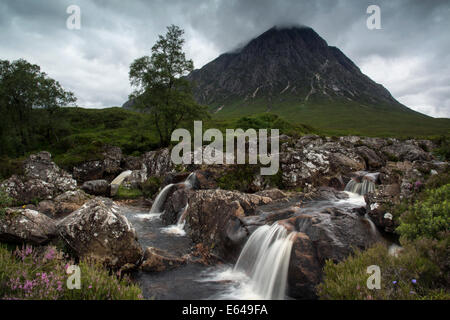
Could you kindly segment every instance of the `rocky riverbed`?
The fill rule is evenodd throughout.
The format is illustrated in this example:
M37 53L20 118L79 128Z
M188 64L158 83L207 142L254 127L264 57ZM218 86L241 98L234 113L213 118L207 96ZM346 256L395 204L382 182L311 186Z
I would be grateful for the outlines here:
M310 135L297 139L281 136L280 171L275 180L259 176L258 170L246 175L235 174L238 166L212 166L196 165L176 167L171 164L169 149L148 152L141 157L125 157L119 148L105 148L103 159L85 163L72 169L71 173L61 169L53 162L48 151L30 156L24 163L23 175L14 175L0 184L17 205L7 209L0 222L0 241L11 243L30 243L36 245L61 242L75 256L95 259L112 269L130 272L143 289L146 298L163 299L291 298L300 299L316 299L315 287L321 280L325 260L341 261L356 248L367 248L377 242L392 243L396 239L391 237L397 223L389 211L392 206L407 198L429 178L448 170L448 163L436 160L431 153L434 146L430 141L352 137L328 138ZM139 189L152 177L162 181L159 192L149 199L129 204L112 199L118 188ZM240 190L223 190L227 185L236 186L232 178L237 176ZM273 281L272 286L260 286Z

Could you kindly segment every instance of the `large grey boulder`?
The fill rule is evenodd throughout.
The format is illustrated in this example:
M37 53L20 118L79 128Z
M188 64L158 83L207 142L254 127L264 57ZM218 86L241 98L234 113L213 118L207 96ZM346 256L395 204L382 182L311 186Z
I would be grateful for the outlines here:
M332 260L338 262L346 258L355 248L366 249L382 238L378 234L371 226L368 220L353 213L342 211L336 208L331 208L319 212L304 214L298 214L291 218L277 222L286 226L289 231L296 231L297 233L294 239L288 273L289 295L295 298L311 299L316 298L315 287L320 283L323 270L326 260Z
M56 226L55 221L40 212L33 210L20 208L9 208L3 217L0 217L0 241L15 243L26 243L38 245L46 243L56 236Z
M218 189L219 190L199 190L190 194L189 199L189 204L186 215L187 231L190 237L197 243L201 243L208 248L212 248L214 253L225 259L232 259L237 257L243 244L248 236L248 232L241 219L248 215L254 215L258 206L271 203L272 199L262 196Z
M65 218L58 223L58 232L61 237L66 243L79 257L86 258L91 258L99 261L104 264L115 268L119 268L127 264L135 264L139 262L142 256L142 249L137 240L136 233L126 218L119 212L119 208L114 204L112 200L104 198L96 198L86 203L82 207Z
M85 182L82 186L82 190L87 193L92 195L99 196L109 196L111 192L111 188L109 183L105 180L92 180L94 181L89 181Z

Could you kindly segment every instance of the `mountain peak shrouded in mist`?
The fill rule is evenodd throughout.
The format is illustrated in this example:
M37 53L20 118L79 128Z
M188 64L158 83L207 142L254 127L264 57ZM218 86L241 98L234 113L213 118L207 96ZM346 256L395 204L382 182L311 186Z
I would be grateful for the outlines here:
M258 100L260 104L268 103L268 108L276 108L277 101L293 100L297 102L308 103L317 102L323 100L332 101L336 100L362 103L366 105L387 104L404 110L410 111L396 101L382 85L376 83L362 73L358 67L336 47L329 46L325 40L310 27L298 25L279 25L271 28L257 37L251 40L244 46L239 49L223 54L199 70L195 70L187 77L196 84L195 95L199 102L215 107L227 108L227 104L234 104L240 100L247 103Z

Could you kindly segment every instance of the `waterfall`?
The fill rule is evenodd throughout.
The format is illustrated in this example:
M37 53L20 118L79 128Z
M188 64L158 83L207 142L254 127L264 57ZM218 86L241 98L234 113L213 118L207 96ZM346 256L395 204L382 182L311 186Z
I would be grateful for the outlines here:
M345 191L351 192L356 194L363 195L367 193L375 191L375 183L372 181L363 178L362 182L357 182L356 180L352 179L349 181L345 188Z
M170 190L174 185L175 184L170 184L165 187L162 190L158 195L155 200L151 208L150 213L162 213L161 211L167 197L168 193Z
M284 299L285 295L288 271L291 252L295 232L288 233L287 229L276 222L271 226L265 225L260 227L251 235L243 249L234 268L234 272L244 271L250 278L251 291L255 294L263 299Z
M161 229L161 232L175 235L182 236L186 235L186 233L184 229L186 221L185 219L187 214L188 204L181 210L180 215L178 219L177 224L168 226Z
M132 171L130 170L128 170L123 172L114 179L111 183L111 185L121 185L125 178L126 178L132 174Z
M186 214L187 214L188 204L180 211L178 221L177 219L177 224L168 226L161 229L162 233L168 233L180 236L183 236L187 233L184 231ZM157 197L153 206L152 205L151 214L154 210L158 210L157 212L161 212L162 207L167 197L167 194L172 186L175 184L171 184L164 188L161 192ZM196 177L195 173L191 173L184 182L179 184L183 184L186 188L190 189L194 187L196 182Z
M196 182L196 177L195 173L191 173L186 179L184 182L183 182L186 187L190 188L194 187L194 186Z
M364 218L368 223L370 226L370 230L372 235L376 237L380 236L380 234L377 228L374 223L371 219L366 213L364 216Z

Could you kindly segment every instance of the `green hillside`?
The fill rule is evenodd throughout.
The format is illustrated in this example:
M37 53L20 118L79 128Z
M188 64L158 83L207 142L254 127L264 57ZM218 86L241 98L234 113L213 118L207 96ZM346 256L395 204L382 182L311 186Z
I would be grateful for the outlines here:
M406 137L411 136L417 137L435 135L450 135L450 119L436 119L410 110L406 111L381 105L374 106L366 105L347 100L338 102L310 100L306 103L293 97L288 97L281 101L271 102L267 97L243 102L241 100L227 103L226 107L217 112L218 106L211 109L217 119L232 119L257 113L268 112L273 113L292 123L302 123L313 127L324 133L334 135L342 135L351 134L373 136Z

